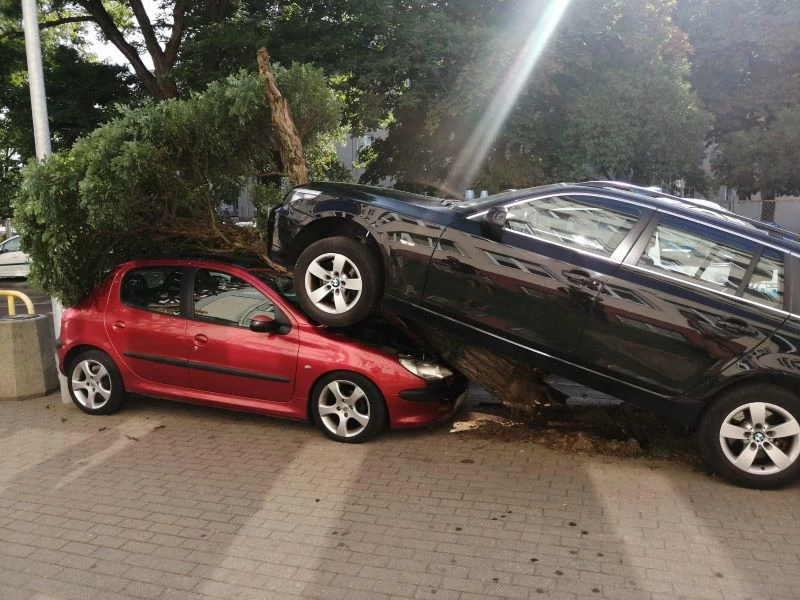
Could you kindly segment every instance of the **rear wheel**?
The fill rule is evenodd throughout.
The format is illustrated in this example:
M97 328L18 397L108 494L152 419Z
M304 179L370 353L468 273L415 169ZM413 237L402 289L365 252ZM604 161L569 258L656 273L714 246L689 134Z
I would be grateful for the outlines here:
M300 305L311 318L325 325L340 327L352 325L361 321L371 314L378 301L382 285L378 260L366 245L348 237L337 236L318 241L306 248L300 255L294 268L295 288Z
M110 414L120 409L124 402L126 395L118 369L111 358L103 352L96 350L91 350L82 353L73 360L68 370L68 387L71 398L78 408L89 414Z
M718 473L734 483L747 487L765 489L781 487L795 481L800 473L800 398L783 388L768 384L733 389L711 405L698 432L698 441L707 459Z
M367 379L354 373L346 372L335 372L324 376L317 383L312 391L310 408L312 420L323 433L335 441L350 443L362 443L372 438L384 428L387 420L387 413L383 397L375 385Z

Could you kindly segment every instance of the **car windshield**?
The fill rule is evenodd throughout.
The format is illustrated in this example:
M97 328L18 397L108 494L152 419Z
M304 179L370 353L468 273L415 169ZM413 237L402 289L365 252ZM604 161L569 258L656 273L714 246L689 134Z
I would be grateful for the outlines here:
M249 269L248 272L255 276L267 285L295 307L299 307L295 292L293 286L293 282L290 277L265 269Z

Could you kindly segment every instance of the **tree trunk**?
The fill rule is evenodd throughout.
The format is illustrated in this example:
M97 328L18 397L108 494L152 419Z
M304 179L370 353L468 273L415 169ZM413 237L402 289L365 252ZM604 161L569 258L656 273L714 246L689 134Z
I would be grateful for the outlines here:
M286 99L281 95L269 63L269 55L266 48L260 48L257 54L260 78L264 92L266 103L270 110L272 122L274 126L277 144L280 155L281 169L295 186L308 182L308 173L301 140L294 122Z
M762 204L761 211L761 221L775 221L775 211L776 211L774 186L770 185L763 185L760 189L761 200Z
M567 396L546 384L547 374L523 361L500 355L480 346L465 342L437 328L411 321L407 321L409 329L440 355L447 362L468 378L482 386L520 417L533 421L541 419L543 410L563 403Z

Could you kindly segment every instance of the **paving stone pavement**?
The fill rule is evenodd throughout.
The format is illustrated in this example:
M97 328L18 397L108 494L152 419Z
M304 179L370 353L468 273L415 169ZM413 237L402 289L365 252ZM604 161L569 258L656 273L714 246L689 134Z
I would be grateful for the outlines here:
M309 425L147 399L134 399L123 412L110 417L90 417L55 398L0 402L0 600L233 599L388 599L467 600L491 598L726 599L800 598L800 487L770 493L739 489L684 466L644 460L564 454L532 444L437 431L390 432L363 446L331 443Z

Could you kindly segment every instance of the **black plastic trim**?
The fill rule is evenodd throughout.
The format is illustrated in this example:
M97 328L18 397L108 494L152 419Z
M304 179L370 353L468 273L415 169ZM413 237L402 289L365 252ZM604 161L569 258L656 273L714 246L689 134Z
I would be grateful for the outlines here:
M426 388L419 388L401 391L399 394L402 399L413 402L450 402L454 401L467 390L468 385L467 381L459 379L454 380L452 379L428 382Z
M171 358L153 355L129 352L123 352L123 356L153 362L175 366L181 366L190 369L237 376L255 379L285 383L289 383L290 379L274 375L236 369L192 361Z
M64 344L60 337L58 339L57 337L54 343L55 348L58 350L62 348Z

